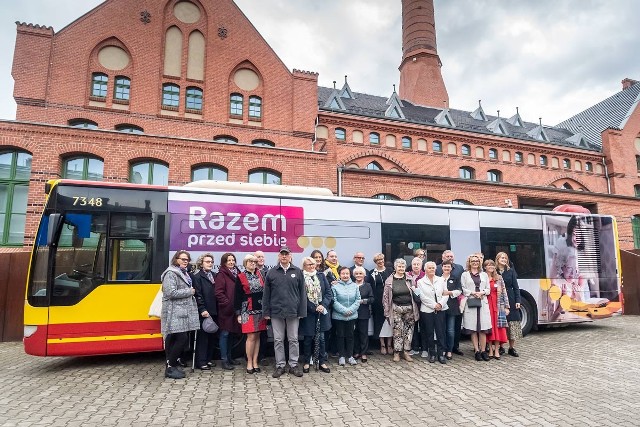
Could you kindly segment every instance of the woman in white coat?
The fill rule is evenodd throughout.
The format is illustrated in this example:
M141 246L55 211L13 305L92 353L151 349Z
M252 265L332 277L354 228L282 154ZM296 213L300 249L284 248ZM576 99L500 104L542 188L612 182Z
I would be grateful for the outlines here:
M467 297L466 308L463 315L463 322L465 331L471 334L471 339L474 346L475 356L476 361L484 360L489 362L489 354L485 351L486 345L486 335L491 329L491 318L489 309L487 296L490 292L489 281L488 275L482 271L480 258L476 253L467 257L466 270L462 275L461 279L464 295ZM478 299L480 302L479 307L472 306ZM477 300L470 303L473 299Z
M448 308L447 303L449 297L442 294L447 290L446 283L442 277L435 275L436 265L433 261L428 261L424 268L426 275L417 281L417 286L413 291L419 297L421 302L420 309L420 316L421 326L425 332L429 355L429 362L434 364L436 357L441 364L446 364L445 351L445 313ZM434 331L437 342L437 351L434 339Z

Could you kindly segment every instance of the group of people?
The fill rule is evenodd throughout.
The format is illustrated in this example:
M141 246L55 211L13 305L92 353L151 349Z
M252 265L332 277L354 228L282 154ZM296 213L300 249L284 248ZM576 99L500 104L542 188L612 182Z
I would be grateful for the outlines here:
M522 337L520 322L520 293L515 272L506 253L498 253L495 260L483 260L482 254L472 254L467 258L466 267L454 263L454 254L449 249L443 253L441 265L427 260L424 249L416 249L409 269L404 258L395 259L392 268L386 266L384 254L378 253L373 256L375 267L368 272L364 267L365 255L359 252L354 255L352 268L340 265L336 251L331 249L325 256L318 250L303 258L300 269L293 264L290 248L284 246L278 254L278 264L271 268L266 267L264 254L260 251L244 256L242 269L238 268L235 255L228 253L222 255L218 272L213 273L214 257L209 253L202 254L196 262L194 271L188 271L191 259L187 251L176 252L162 278L163 299L161 325L167 359L165 373L166 378L184 378L182 354L188 345L189 331L197 331L194 367L209 371L215 364L213 357L216 337L210 325L217 325L217 337L223 369L232 370L239 364L231 355L230 337L241 333L246 335L246 374L260 373L259 359L269 321L271 326L276 364L272 377L277 378L288 372L298 377L309 372L312 364L321 372L329 373L328 354L337 356L340 367L368 361L370 329L372 325L374 339L380 339L380 354L393 356L393 360L412 362L413 356L419 354L430 362L446 364L455 354L462 356L459 345L461 331L465 330L471 335L476 361L499 359L504 352L503 344L509 343L508 354L517 357L516 340ZM285 337L288 342L288 361L286 357Z

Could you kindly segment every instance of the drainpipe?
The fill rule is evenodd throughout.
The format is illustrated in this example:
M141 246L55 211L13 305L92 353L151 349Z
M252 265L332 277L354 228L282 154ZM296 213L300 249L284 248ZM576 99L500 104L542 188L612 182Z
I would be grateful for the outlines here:
M607 181L607 188L608 194L611 194L611 187L610 178L608 173L608 169L606 163L606 159L604 156L602 159L603 163L605 176Z
M338 197L341 197L342 195L342 177L343 167L341 166L337 168L338 176Z
M314 135L312 140L311 151L314 152L315 150L315 145L317 141L317 128L319 124L319 120L317 115L314 124Z

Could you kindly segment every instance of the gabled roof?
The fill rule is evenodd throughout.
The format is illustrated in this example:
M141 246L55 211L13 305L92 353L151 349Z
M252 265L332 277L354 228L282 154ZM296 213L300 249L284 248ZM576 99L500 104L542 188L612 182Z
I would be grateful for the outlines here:
M455 129L487 135L496 135L491 130L487 129L488 122L496 121L497 116L486 116L487 121L474 119L469 111L453 109L446 109L448 117L452 119L454 126L448 126L438 123L438 117L442 118L443 109L415 105L406 100L399 100L402 104L401 110L405 118L391 118L385 115L389 107L388 98L361 93L354 92L355 99L339 98L345 107L342 111L349 114L374 118L379 118L417 124L436 126L448 129ZM575 148L576 144L566 140L573 136L575 132L559 127L544 126L544 132L549 139L545 142L526 134L541 124L522 121L523 126L515 126L501 118L501 123L507 133L507 137L528 141L540 142ZM333 110L324 105L338 91L334 89L325 87L318 87L318 105L321 110ZM600 147L589 144L585 149L600 151Z
M554 127L570 130L573 134L582 133L589 144L596 147L601 148L602 144L601 132L608 128L619 129L623 129L628 118L638 105L640 101L640 81L628 88L623 90L585 110L558 124Z

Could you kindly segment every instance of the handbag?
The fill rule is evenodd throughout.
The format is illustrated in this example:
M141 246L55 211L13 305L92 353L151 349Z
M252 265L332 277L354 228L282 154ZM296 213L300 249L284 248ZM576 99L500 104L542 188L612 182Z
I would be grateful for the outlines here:
M206 332L212 334L217 332L219 328L216 322L209 316L209 317L204 318L202 325L202 329Z
M154 317L159 318L161 317L162 307L162 302L163 296L162 287L160 287L150 306L148 314L149 317Z
M467 299L467 307L472 308L479 308L482 306L482 302L480 298L470 297L468 298Z

